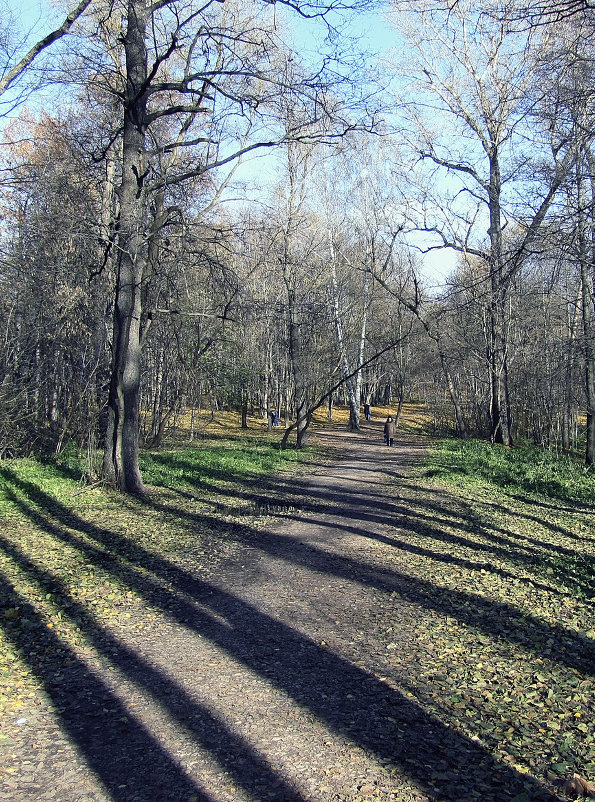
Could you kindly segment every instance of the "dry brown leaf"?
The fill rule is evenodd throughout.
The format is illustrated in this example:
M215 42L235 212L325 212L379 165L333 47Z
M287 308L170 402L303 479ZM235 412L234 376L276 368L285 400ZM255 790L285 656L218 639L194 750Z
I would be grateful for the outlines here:
M576 774L571 778L567 779L562 786L562 792L568 796L576 797L580 796L595 795L595 786Z

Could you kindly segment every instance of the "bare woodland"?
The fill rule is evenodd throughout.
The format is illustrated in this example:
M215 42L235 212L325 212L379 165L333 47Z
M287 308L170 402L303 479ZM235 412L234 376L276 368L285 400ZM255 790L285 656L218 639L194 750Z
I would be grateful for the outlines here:
M177 414L228 407L243 417L279 409L286 434L303 446L313 409L339 401L349 405L351 427L358 428L361 405L423 400L438 431L481 437L508 446L523 440L595 461L595 141L594 90L595 12L588 1L527 5L460 2L396 2L376 7L392 42L379 56L355 32L367 2L193 0L89 0L64 13L64 21L33 45L7 13L1 20L3 140L1 150L0 457L55 453L71 445L103 454L102 477L128 493L143 492L138 448L158 446ZM438 274L428 269L427 254L456 253L453 270Z

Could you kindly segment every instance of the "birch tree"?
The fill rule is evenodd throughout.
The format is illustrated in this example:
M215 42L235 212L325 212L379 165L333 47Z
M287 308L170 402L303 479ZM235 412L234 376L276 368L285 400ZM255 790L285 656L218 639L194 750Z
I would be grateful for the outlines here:
M329 190L329 178L325 176L324 185L326 232L328 243L328 256L325 252L329 275L329 303L331 308L338 350L349 406L349 427L353 430L360 430L362 371L358 368L364 360L371 291L371 280L370 263L371 253L369 238L362 250L362 242L355 240L353 222L347 210L346 195L354 196L345 186L338 203L337 184L334 180L332 196ZM347 342L346 316L353 317L354 313L359 322L359 331L350 332L356 343ZM351 238L343 235L346 228L352 232ZM350 293L348 288L356 286L357 290ZM346 271L350 274L349 281L345 275ZM337 219L337 211L343 216ZM344 309L347 301L348 309Z

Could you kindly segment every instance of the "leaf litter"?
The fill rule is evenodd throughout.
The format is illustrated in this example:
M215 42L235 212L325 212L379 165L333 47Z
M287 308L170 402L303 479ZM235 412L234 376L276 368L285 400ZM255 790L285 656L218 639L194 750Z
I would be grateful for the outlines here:
M395 564L412 582L423 583L427 597L421 600L424 614L416 617L416 636L407 648L418 669L401 680L401 690L424 710L471 741L483 745L499 762L536 779L563 799L590 793L595 772L595 726L593 662L595 651L592 575L584 570L595 553L592 509L568 504L562 506L527 497L521 499L491 487L445 487L436 480L418 475L410 479L400 477L396 490L402 512L394 521ZM126 579L126 569L133 564L134 547L138 545L157 556L165 554L208 575L231 546L214 526L217 518L210 504L195 496L184 501L173 491L159 490L151 507L130 499L124 506L118 497L100 489L72 501L70 525L62 512L32 504L24 518L6 521L2 534L4 549L0 566L10 589L18 590L19 604L7 593L0 614L7 637L0 640L1 716L26 729L30 714L52 705L16 643L15 632L36 642L42 626L58 635L54 649L86 656L94 652L79 624L85 614L108 631L150 629L157 612L146 608L146 601ZM403 644L391 627L391 608L402 596L396 591L381 602L368 624L387 667L403 659ZM91 531L104 528L130 540L131 551L99 549ZM10 749L18 736L14 730L0 738L6 760L3 772L14 773L16 753ZM427 787L439 789L449 779L447 771L427 766ZM402 787L395 788L391 799L440 799L440 794L424 797ZM363 784L353 799L378 798L373 785ZM42 644L39 661L56 657ZM481 609L499 605L500 615L491 615ZM35 609L39 618L29 618L28 609ZM509 799L525 802L523 793ZM482 799L480 779L477 799Z
M529 497L519 498L479 483L472 489L449 485L447 489L430 479L424 488L401 489L409 508L407 519L425 520L426 492L432 486L445 497L430 524L399 526L398 539L408 552L408 573L426 579L443 613L426 618L417 635L416 654L420 669L409 689L420 704L521 773L531 774L568 797L580 784L563 780L569 777L595 777L595 735L593 569L595 546L593 510L581 505L560 505ZM572 571L561 571L562 558L590 565L590 570L580 582ZM487 617L477 613L483 600L501 606L501 615Z

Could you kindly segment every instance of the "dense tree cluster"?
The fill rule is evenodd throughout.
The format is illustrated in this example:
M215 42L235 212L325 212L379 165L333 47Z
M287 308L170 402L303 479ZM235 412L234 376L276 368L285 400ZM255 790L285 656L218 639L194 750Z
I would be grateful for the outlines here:
M589 466L595 461L595 166L593 154L593 27L588 4L558 3L553 10L471 3L393 3L394 48L371 73L370 56L340 34L341 13L358 15L357 3L253 2L94 0L80 4L57 30L16 61L4 27L4 98L11 109L32 90L51 85L62 101L5 121L2 151L0 457L61 450L69 443L104 454L101 474L125 491L143 492L137 449L159 445L177 415L226 406L243 415L281 410L281 424L303 446L313 410L340 399L349 405L351 426L357 429L363 402L401 404L406 397L423 399L437 428L490 438L506 445L525 438L547 447L584 451ZM456 267L439 281L423 269L425 253L456 252ZM264 152L267 160L242 162ZM264 181L264 163L275 178Z

